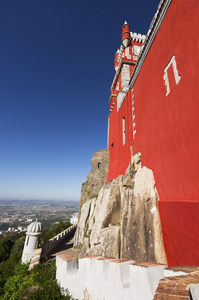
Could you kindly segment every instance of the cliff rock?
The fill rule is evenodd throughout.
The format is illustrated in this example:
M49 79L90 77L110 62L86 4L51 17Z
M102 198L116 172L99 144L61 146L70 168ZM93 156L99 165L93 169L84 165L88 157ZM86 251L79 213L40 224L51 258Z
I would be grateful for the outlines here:
M79 220L82 211L81 208L84 203L89 199L93 199L97 198L100 190L106 181L108 171L109 163L109 150L107 149L103 149L94 153L93 157L91 161L92 169L88 176L87 177L87 181L82 184L81 193L80 203L79 212Z
M83 184L80 205L80 215L75 237L74 247L75 246L81 249L80 256L95 254L117 258L123 258L132 259L136 261L149 261L153 262L166 263L166 258L163 244L160 220L158 210L158 195L152 170L145 167L141 168L141 156L139 153L133 156L125 174L120 176L112 181L105 182L108 169L108 159L104 159L101 165L103 178L99 178L96 171L96 163L98 160L94 158L99 157L95 152L92 162L93 169L87 178L87 182ZM88 194L88 187L90 192Z

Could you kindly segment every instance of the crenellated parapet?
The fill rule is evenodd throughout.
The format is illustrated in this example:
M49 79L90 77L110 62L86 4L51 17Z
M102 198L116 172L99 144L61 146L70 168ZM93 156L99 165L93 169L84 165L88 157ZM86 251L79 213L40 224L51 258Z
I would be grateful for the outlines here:
M162 264L141 262L142 263L135 263L135 261L126 259L115 259L111 257L103 257L99 255L93 255L84 257L78 260L78 259L71 256L59 255L56 258L56 268L57 266L56 277L57 281L60 286L64 290L65 294L70 294L73 298L81 300L82 299L97 299L101 300L105 299L112 300L131 299L148 300L152 300L160 279L164 276L164 270L166 266Z
M50 239L42 245L42 256L47 255L52 252L55 248L68 238L73 235L74 235L77 225L75 224L73 224L73 225L63 231L52 238Z
M143 300L174 299L172 300L198 299L199 287L199 267L187 266L167 268L166 265L148 262L143 262L135 263L135 261L126 259L114 259L111 257L102 257L98 255L87 256L80 259L71 256L59 255L56 258L56 268L57 266L56 278L58 283L65 293L81 300L89 299L96 300L101 300L105 299L112 300L130 299Z

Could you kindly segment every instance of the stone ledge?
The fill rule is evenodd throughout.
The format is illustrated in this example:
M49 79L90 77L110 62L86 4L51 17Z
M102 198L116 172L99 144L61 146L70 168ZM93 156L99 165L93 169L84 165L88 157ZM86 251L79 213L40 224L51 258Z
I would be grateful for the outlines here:
M169 268L165 268L165 270L167 270L177 272L183 272L188 273L199 272L199 267L197 266L191 266L185 265L187 266L178 266Z
M118 263L129 262L133 261L129 259L115 259L112 261L110 262Z
M159 295L154 295L156 296L152 299L155 300L190 300L189 296L179 296L165 295L157 294Z
M81 258L78 259L82 260L80 259L90 258L90 259L94 258L101 257L101 254L97 255L91 255L85 256Z
M156 266L160 266L163 265L161 266L165 265L163 264L152 262L140 262L138 263L133 263L132 265L143 267L147 268L150 267Z
M96 260L114 260L116 258L112 257L101 257Z
M57 256L67 262L70 261L74 260L75 259L77 258L73 256L69 256L64 254L59 254L61 255L57 255Z
M186 289L183 290L179 289L173 289L169 288L171 289L168 288L158 287L156 291L157 294L165 294L173 296L189 296L189 291Z

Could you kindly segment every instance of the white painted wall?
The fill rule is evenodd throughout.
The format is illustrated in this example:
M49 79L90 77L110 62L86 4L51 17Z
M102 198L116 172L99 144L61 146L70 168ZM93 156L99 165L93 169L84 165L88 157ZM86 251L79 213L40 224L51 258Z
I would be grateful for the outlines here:
M193 300L199 300L199 284L192 284L190 287L190 289Z
M133 264L133 260L129 260L122 262L118 262L118 260L98 257L88 257L79 259L79 269L78 266L78 259L61 255L56 257L56 265L57 267L56 278L60 287L64 288L65 292L80 300L84 298L84 293L86 289L90 299L97 300L118 300L127 299L152 300L159 281L164 275L164 269L166 266L153 264L147 267L145 267Z
M37 247L38 240L38 236L41 234L35 233L29 234L31 233L26 233L26 237L25 241L24 246L22 257L22 263L29 263L32 258L34 251Z

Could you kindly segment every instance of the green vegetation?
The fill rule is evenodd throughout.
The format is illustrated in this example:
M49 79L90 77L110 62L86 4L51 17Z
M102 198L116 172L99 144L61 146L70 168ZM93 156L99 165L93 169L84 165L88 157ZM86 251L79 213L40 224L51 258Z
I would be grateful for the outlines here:
M0 240L0 262L5 261L3 260L7 260L10 255L11 250L14 244L14 242L7 238L3 238L5 239Z
M55 262L55 258L53 261L47 262L41 265L42 264L35 265L31 271L28 270L29 264L21 264L19 261L15 266L13 276L9 276L4 286L3 292L1 295L1 300L10 300L29 299L34 300L38 299L39 300L54 299L58 300L59 299L70 299L70 297L62 295L59 287L55 279L55 269L56 271Z
M54 225L51 226L49 230L45 230L43 231L41 236L40 239L40 244L42 245L47 241L63 231L72 225L70 222L64 222L61 220L58 224Z
M121 230L119 228L119 239L121 239Z
M22 254L25 238L25 234L21 235L16 234L8 238L4 238L0 240L0 299L5 300L21 300L25 299L30 300L50 300L57 299L55 300L63 299L67 300L71 299L70 296L66 296L62 295L61 291L56 281L55 276L56 268L55 264L55 260L41 264L35 265L32 270L28 270L30 264L21 264L21 260ZM67 222L60 221L56 226L54 226L50 229L50 233L46 230L45 237L57 234L62 231L70 225L70 223L66 224Z
M131 187L131 185L124 185L122 186L130 189Z
M85 236L90 239L90 235L91 235L92 230L91 228L88 232L89 233Z

